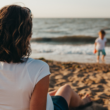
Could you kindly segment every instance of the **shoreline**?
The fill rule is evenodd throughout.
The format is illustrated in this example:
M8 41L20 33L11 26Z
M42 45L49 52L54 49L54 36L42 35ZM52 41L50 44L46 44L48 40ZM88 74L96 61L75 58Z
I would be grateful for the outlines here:
M47 60L57 61L62 62L68 62L72 63L70 62L83 63L88 63L93 64L91 63L96 63L96 55L80 55L76 54L72 55L74 54L70 55L58 55L46 53L41 54L43 53L35 53L33 52L30 57L32 58L36 58L34 59L39 58L37 59L42 58L43 58ZM105 57L105 64L110 64L110 56L109 55ZM102 63L101 61L100 63Z

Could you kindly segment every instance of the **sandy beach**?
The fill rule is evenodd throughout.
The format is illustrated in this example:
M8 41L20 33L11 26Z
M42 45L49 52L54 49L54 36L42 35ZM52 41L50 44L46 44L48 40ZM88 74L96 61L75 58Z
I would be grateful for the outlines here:
M94 64L86 63L82 63L66 62L66 63L55 61L46 60L42 58L41 59L49 64L51 73L50 77L50 81L49 90L50 91L57 89L61 86L65 84L69 84L75 92L76 91L82 98L85 94L89 94L94 102L95 102L104 106L107 106L108 108L108 110L110 110L109 105L110 107L110 65L108 64L102 64L92 63Z
M110 31L109 29L110 19L104 19L100 18L96 19L88 18L81 19L73 18L64 18L58 19L54 18L54 19L49 18L45 19L37 19L37 18L33 20L33 35L31 41L31 43L32 53L30 57L36 59L40 59L48 63L50 67L51 74L50 76L50 80L49 91L53 91L54 90L59 89L59 87L65 84L69 84L72 88L75 91L83 98L86 94L90 95L94 103L86 109L77 109L77 110L110 110L110 36ZM94 49L94 44L95 40L98 36L98 33L100 29L104 29L106 32L107 44L105 48L106 54L105 60L105 64L102 64L101 60L100 63L96 63L96 59L97 55L93 53ZM71 110L76 110L75 108ZM107 107L108 108L103 108L103 107Z

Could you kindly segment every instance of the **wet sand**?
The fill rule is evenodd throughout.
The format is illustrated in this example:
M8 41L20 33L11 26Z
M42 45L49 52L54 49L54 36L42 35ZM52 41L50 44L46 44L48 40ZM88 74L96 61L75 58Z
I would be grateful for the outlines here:
M96 63L96 55L81 55L83 54L80 55L76 54L72 55L74 54L70 55L61 55L63 54L59 55L47 53L34 53L34 51L31 55L31 58L42 58L40 57L47 59L47 60L51 60L63 62L71 62L86 63ZM106 64L110 64L110 57L108 54L105 58L105 62ZM100 63L103 63L101 61L100 59Z
M49 92L59 88L61 86L65 84L69 84L72 88L75 91L81 96L83 97L85 94L89 94L94 102L95 102L104 106L107 106L109 109L107 110L110 110L109 106L110 106L110 65L108 64L102 64L92 63L94 64L86 63L82 63L66 62L66 63L54 61L46 60L42 58L40 59L43 60L49 64L51 73L50 78Z

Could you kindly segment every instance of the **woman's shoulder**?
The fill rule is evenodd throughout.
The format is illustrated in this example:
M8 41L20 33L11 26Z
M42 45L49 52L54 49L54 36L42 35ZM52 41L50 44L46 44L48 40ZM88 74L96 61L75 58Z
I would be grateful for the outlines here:
M29 58L27 62L27 68L32 74L32 71L36 73L37 72L45 69L49 69L49 65L45 62L41 60Z
M49 66L46 62L39 60L29 58L28 61L29 62L30 62L27 67L28 73L32 82L33 82L33 83L35 87L35 83L36 85L38 81L39 81L44 77L50 74L50 71Z
M29 58L27 62L27 63L32 65L33 67L33 65L40 66L47 66L48 64L46 62L42 61L43 60Z

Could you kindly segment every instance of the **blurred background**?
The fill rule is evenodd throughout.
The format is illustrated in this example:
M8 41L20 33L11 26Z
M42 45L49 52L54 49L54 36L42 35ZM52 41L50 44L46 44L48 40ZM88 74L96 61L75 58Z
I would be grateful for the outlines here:
M98 35L99 30L103 29L107 32L106 37L108 41L107 43L106 50L107 55L106 59L106 63L110 63L110 12L110 8L109 3L110 5L110 0L2 0L0 4L0 8L1 8L6 5L13 4L17 4L23 6L29 7L31 9L33 16L33 33L31 42L32 52L31 57L34 58L40 58L42 57L50 60L54 60L66 62L74 61L77 62L88 62L93 63L91 62L96 62L96 56L93 52L94 48L94 42Z

